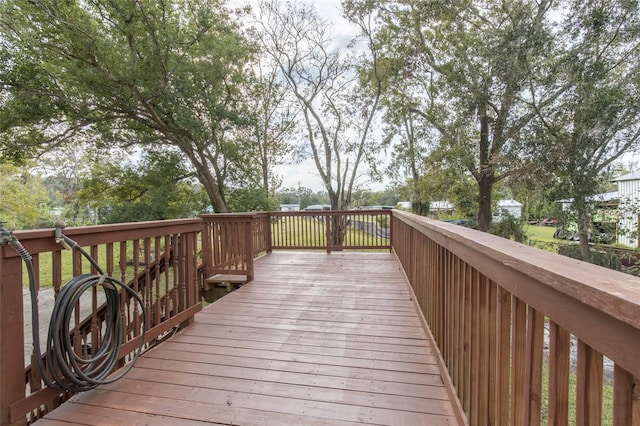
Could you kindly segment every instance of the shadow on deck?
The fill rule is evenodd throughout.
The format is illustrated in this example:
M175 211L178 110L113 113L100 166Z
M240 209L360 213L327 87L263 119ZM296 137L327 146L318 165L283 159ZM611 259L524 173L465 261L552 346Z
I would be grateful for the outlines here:
M78 395L36 423L40 425L78 424L227 424L295 425L389 424L424 425L457 424L454 408L441 378L437 360L395 255L387 253L367 253L275 252L256 261L254 280L207 307L195 316L195 323L143 355L131 372L121 381Z

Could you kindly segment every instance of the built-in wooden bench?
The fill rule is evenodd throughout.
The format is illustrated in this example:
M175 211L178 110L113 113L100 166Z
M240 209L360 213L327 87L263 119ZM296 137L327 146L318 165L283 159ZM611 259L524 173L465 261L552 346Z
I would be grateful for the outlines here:
M239 288L243 285L247 283L247 275L223 274L214 274L204 280L203 287L203 298L210 303L218 299L228 293Z

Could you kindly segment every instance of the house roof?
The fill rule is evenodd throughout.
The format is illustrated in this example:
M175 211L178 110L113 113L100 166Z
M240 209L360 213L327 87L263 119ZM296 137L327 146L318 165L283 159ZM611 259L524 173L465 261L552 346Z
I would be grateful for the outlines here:
M640 180L640 170L637 170L632 172L618 177L613 179L614 182L626 181L635 180Z
M615 191L606 193L597 194L586 199L591 202L604 202L613 201L619 199L618 191ZM572 199L566 199L558 200L555 202L562 203L573 203L575 199L571 198Z
M499 207L521 207L522 203L512 199L507 199L503 200L499 200L496 205Z
M331 205L327 204L317 204L315 205L311 205L307 206L304 210L310 211L314 211L331 210Z
M453 210L454 208L453 204L445 200L441 200L437 201L433 201L429 203L429 208L431 211L440 210Z

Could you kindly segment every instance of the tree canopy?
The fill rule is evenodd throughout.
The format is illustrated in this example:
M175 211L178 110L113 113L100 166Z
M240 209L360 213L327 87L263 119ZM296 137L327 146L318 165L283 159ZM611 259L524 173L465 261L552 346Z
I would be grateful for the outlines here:
M550 197L574 198L583 251L588 251L588 198L597 192L617 161L640 146L640 17L638 1L552 0L395 0L391 1L343 0L343 15L359 32L359 38L338 42L313 3L268 0L236 14L220 0L181 0L153 1L97 0L88 2L8 0L0 4L0 160L19 164L57 147L92 147L104 158L113 149L136 147L149 170L134 170L106 160L83 181L82 196L89 200L91 191L107 197L103 212L124 211L119 220L139 214L130 209L132 200L154 206L153 191L143 185L158 185L156 171L164 169L169 180L161 182L190 210L199 210L181 198L188 183L170 184L176 176L195 177L215 211L274 209L275 193L281 183L273 167L293 157L312 159L333 209L349 208L373 199L357 186L367 164L374 174L386 170L399 192L411 198L416 212L426 214L429 202L448 198L466 215L476 215L479 230L490 229L495 195L509 186L520 193L534 184L552 188L534 196L537 211L547 210ZM159 218L176 214L160 207L143 210ZM302 204L314 198L298 190L290 195ZM64 178L70 193L77 191L78 178ZM97 189L110 179L119 182L113 190ZM126 190L144 194L127 200ZM392 157L389 162L380 160L384 151Z
M350 0L345 4L349 10L361 10L370 8L378 14L379 22L376 39L382 58L393 72L388 74L385 96L398 125L405 127L410 123L413 129L424 127L423 137L436 139L440 145L446 147L451 166L465 168L478 183L478 227L488 231L491 221L492 203L491 197L493 185L506 177L511 171L520 166L521 132L536 114L523 101L523 94L527 89L529 61L535 61L543 55L548 38L548 16L552 2L544 0L537 2L511 0L506 2L476 1L443 1L421 2L410 0L371 3L366 1ZM409 141L408 147L417 146L417 141ZM414 171L414 182L419 177Z
M532 64L530 98L537 115L534 125L530 129L533 152L543 168L558 177L566 198L572 198L580 236L582 258L590 259L589 241L592 207L587 200L603 187L603 180L609 176L608 172L623 155L640 149L640 29L640 10L637 2L619 1L602 2L590 1L569 1L563 13L564 18L553 39L551 58L544 64ZM540 101L547 93L557 91L559 87L566 87L563 95L550 102Z
M246 77L248 64L254 53L254 48L241 34L227 12L217 0L173 0L160 2L148 1L36 2L13 0L2 3L0 11L0 101L0 132L4 135L0 144L0 157L15 160L29 157L72 140L90 140L102 147L139 145L151 150L160 145L170 145L177 148L191 164L217 212L227 210L225 194L228 187L242 185L244 168L241 142L232 141L232 130L246 122L239 87Z

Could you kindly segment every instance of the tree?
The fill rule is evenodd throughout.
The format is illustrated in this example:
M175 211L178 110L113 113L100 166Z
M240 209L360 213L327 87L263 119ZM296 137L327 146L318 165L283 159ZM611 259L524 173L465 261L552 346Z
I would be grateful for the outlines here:
M296 126L296 116L299 108L288 99L288 93L278 80L278 68L274 65L268 65L268 58L261 58L257 66L256 77L250 85L247 102L255 115L249 138L257 141L256 147L258 151L256 157L260 169L262 181L261 185L267 195L272 195L273 188L277 186L276 176L274 176L273 167L284 163L287 157L291 157L296 148L295 144L291 142Z
M0 221L7 222L5 226L9 229L26 229L35 228L42 224L51 226L53 222L50 218L48 205L49 201L46 190L39 177L33 174L25 167L19 168L9 163L0 163L2 170L0 177Z
M193 167L216 211L227 211L225 191L228 186L242 183L246 157L238 141L230 140L233 128L247 123L238 90L254 51L218 0L142 2L97 0L88 2L34 2L11 0L2 3L0 13L0 132L3 136L0 145L0 157L17 159L31 156L73 140L92 140L102 147L139 145L151 150L163 144L177 148Z
M455 162L466 168L476 181L478 189L478 228L485 231L489 230L492 216L492 190L494 185L520 166L521 132L536 115L522 99L527 89L529 63L544 59L549 33L551 0L541 0L536 2L513 0L499 2L483 1L472 2L447 0L425 2L410 0L387 2L370 2L363 0L350 0L346 6L358 10L373 7L378 14L380 25L376 37L385 62L395 66L394 80L403 79L406 97L410 101L407 110L415 113L439 133L439 143L446 147L451 164ZM557 93L548 93L550 99L559 96L565 88L559 88Z
M331 50L332 39L328 31L329 25L319 17L313 6L299 3L287 3L284 7L275 2L261 3L260 14L257 22L260 28L258 35L264 50L273 58L288 89L299 105L309 150L329 197L332 209L346 209L351 203L351 197L363 162L372 155L370 133L374 115L378 107L381 89L377 66L375 49L371 47L371 55L367 62L360 58L360 65L368 64L367 68L348 62L345 56L339 49ZM337 220L332 225L333 244L341 244L346 230L346 222ZM353 14L350 18L360 26L367 43L372 42L368 30L366 16ZM358 78L363 84L358 86Z
M81 144L73 142L39 156L35 170L42 176L42 180L47 190L52 206L56 208L57 213L57 219L68 225L85 225L95 223L95 215L79 201L79 192L81 188L81 180L91 173L95 163L104 161L116 163L121 163L131 154L116 150L111 150L107 153L98 151L88 143Z
M100 223L115 223L171 219L191 217L204 212L207 205L206 198L195 183L192 174L182 164L181 155L164 149L162 152L147 152L139 162L117 163L106 161L96 161L88 174L82 178L78 198L79 204L95 212Z
M531 149L541 153L541 163L547 166L546 170L558 177L565 190L566 197L574 199L573 207L580 236L580 249L583 260L592 259L588 243L591 224L591 206L588 199L600 191L607 172L622 155L640 149L640 20L638 3L618 0L606 2L588 1L567 1L562 24L554 46L556 60L535 68L533 75L545 85L531 85L531 100L538 115ZM547 93L557 91L559 86L569 87L563 96L550 103L540 101Z
M413 212L420 215L427 215L429 211L429 202L432 194L424 188L425 179L423 179L425 172L423 166L428 160L432 139L429 135L430 128L423 126L421 120L413 112L406 110L406 103L397 104L388 98L385 103L387 107L386 122L390 124L386 129L385 145L394 147L394 153L391 163L387 166L386 173L397 185L408 189L408 198L411 202Z

